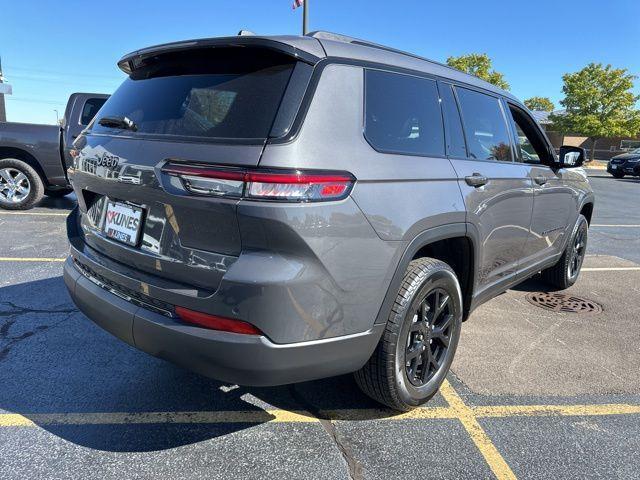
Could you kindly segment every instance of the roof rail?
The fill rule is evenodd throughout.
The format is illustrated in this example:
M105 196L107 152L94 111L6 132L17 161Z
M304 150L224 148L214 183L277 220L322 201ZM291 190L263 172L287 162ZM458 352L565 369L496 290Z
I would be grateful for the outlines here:
M329 40L347 43L374 48L410 57L455 70L458 70L443 63L439 62L414 54L401 50L357 38L325 31L314 31L307 34L307 36L319 39Z

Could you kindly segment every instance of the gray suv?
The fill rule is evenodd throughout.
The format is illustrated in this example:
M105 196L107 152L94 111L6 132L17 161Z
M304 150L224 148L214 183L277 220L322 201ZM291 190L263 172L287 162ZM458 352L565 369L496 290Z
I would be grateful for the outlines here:
M75 303L91 320L132 346L200 373L228 382L259 386L284 384L355 372L356 381L369 396L397 410L409 410L433 397L452 363L463 320L482 303L539 272L557 288L567 288L577 280L584 256L594 196L581 166L585 151L567 146L557 155L543 132L519 100L492 85L432 61L348 37L318 32L305 36L246 36L188 41L147 48L124 56L118 64L128 77L73 145L73 164L68 173L80 204L67 220L71 253L64 267L64 278Z

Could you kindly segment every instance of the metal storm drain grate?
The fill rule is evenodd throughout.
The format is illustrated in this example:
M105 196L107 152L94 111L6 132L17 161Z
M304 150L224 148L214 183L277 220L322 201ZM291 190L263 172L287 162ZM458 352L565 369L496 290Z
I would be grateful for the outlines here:
M570 313L601 313L603 310L601 305L593 301L579 297L569 295L560 293L552 293L534 292L528 294L526 297L531 304L550 311Z

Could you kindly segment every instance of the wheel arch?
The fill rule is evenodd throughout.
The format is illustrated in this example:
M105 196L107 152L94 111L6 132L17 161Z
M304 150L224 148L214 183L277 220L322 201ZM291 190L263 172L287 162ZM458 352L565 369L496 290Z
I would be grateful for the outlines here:
M593 200L588 200L583 203L583 204L580 210L580 214L582 214L586 218L589 225L591 225L591 223L593 212L594 204Z
M416 258L429 257L439 259L450 265L456 274L460 283L463 297L463 319L467 319L470 311L475 284L477 265L477 233L465 223L454 223L433 228L419 233L407 246L398 263L379 312L376 319L376 324L386 323L394 301L409 263Z
M40 178L44 186L48 188L49 184L47 178L39 162L33 155L26 151L18 148L0 146L0 160L13 158L14 159L20 160L26 163L34 169Z

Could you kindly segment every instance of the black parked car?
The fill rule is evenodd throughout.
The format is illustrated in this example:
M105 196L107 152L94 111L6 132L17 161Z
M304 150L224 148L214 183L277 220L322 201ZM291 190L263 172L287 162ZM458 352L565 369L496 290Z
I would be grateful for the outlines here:
M640 148L632 149L627 153L616 156L611 158L607 166L607 171L616 178L622 178L626 175L640 176Z

